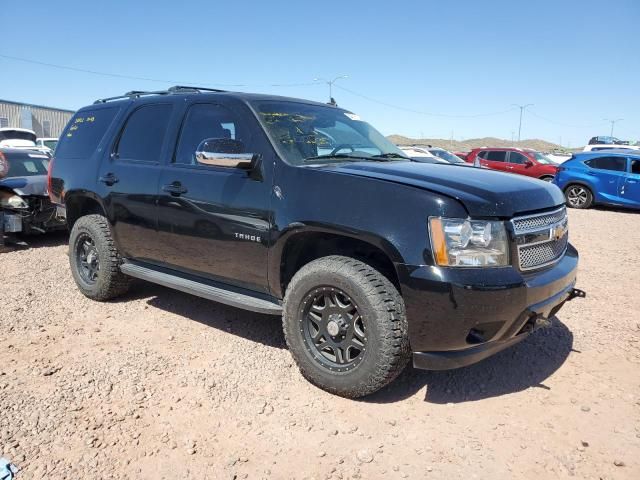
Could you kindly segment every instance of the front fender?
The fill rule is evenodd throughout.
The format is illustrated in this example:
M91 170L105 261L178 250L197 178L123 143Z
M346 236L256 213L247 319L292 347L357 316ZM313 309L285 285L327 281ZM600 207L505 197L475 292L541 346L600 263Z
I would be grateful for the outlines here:
M318 169L283 166L276 174L275 182L282 194L273 197L274 208L269 259L269 286L276 296L280 290L280 273L284 247L294 235L311 232L318 232L344 236L365 242L382 251L393 264L405 263L415 265L423 265L432 263L428 231L428 216L446 216L464 218L468 215L461 203L449 197L413 186L355 175L337 175Z

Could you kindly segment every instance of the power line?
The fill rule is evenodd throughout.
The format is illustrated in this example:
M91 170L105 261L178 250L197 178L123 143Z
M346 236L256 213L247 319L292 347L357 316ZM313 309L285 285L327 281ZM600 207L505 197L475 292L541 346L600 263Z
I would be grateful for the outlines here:
M537 114L534 110L530 109L527 111L533 116L546 122L561 126L573 128L592 128L602 126L606 122L600 122L595 124L585 125L574 125L556 121Z
M438 117L457 118L474 118L498 115L514 111L514 108L508 108L510 109L494 112L465 115L460 115L437 113L423 111L409 108L393 104L375 99L339 85L334 85L334 87L349 93L353 95L378 104L399 110L422 115Z
M182 80L174 80L145 77L105 72L81 68L38 61L36 60L0 54L0 58L22 62L52 68L90 74L115 78L119 78L136 80L169 84L195 84L203 86L222 87L290 87L318 85L318 82L269 84L225 84L219 83L197 82Z

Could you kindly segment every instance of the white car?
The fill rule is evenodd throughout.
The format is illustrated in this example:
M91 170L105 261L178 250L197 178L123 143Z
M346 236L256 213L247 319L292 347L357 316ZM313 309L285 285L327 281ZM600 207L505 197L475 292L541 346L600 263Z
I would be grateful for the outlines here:
M594 144L592 145L588 145L584 147L583 151L591 151L610 150L614 149L619 150L633 150L637 151L640 150L640 146L619 144Z
M426 163L447 164L448 162L431 153L428 148L423 147L409 146L398 146L408 157L416 161Z
M49 137L45 137L47 138L37 138L36 142L36 146L40 149L47 149L52 153L54 152L59 139L57 138Z
M34 131L28 129L12 127L6 127L4 128L0 128L0 147L36 150L46 154L51 155L53 151L48 147L41 147L36 144L37 137Z

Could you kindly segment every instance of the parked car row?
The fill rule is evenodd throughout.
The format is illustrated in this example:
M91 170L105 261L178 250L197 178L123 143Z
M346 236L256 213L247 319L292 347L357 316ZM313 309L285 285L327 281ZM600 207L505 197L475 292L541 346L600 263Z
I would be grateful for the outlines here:
M640 147L620 143L613 145L607 145L594 142L584 148L583 152L560 157L561 162L557 162L548 155L527 148L495 148L485 147L473 149L463 157L466 162L477 166L510 173L523 175L554 183L563 191L568 207L583 209L596 205L606 205L637 209L640 209ZM402 151L416 162L442 164L459 164L463 161L457 156L443 149L429 146L401 146Z

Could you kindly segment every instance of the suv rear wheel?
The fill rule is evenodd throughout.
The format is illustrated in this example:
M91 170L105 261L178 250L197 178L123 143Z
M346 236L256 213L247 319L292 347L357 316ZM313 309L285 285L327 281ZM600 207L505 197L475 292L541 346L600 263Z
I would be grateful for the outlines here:
M104 216L97 214L93 214L82 217L75 222L70 235L69 244L69 256L72 275L78 287L84 295L94 300L103 301L112 299L123 294L130 288L130 278L122 273L119 268L121 259L113 241L109 224Z
M316 260L306 265L295 274L286 291L283 313L283 326L287 344L303 376L317 386L331 393L351 398L361 397L373 393L394 380L407 364L410 354L404 305L402 298L396 289L387 278L367 264L351 258L339 256L331 256Z
M573 208L582 209L586 209L590 207L593 202L593 195L590 189L584 185L576 184L571 184L565 190L565 197L568 205Z

